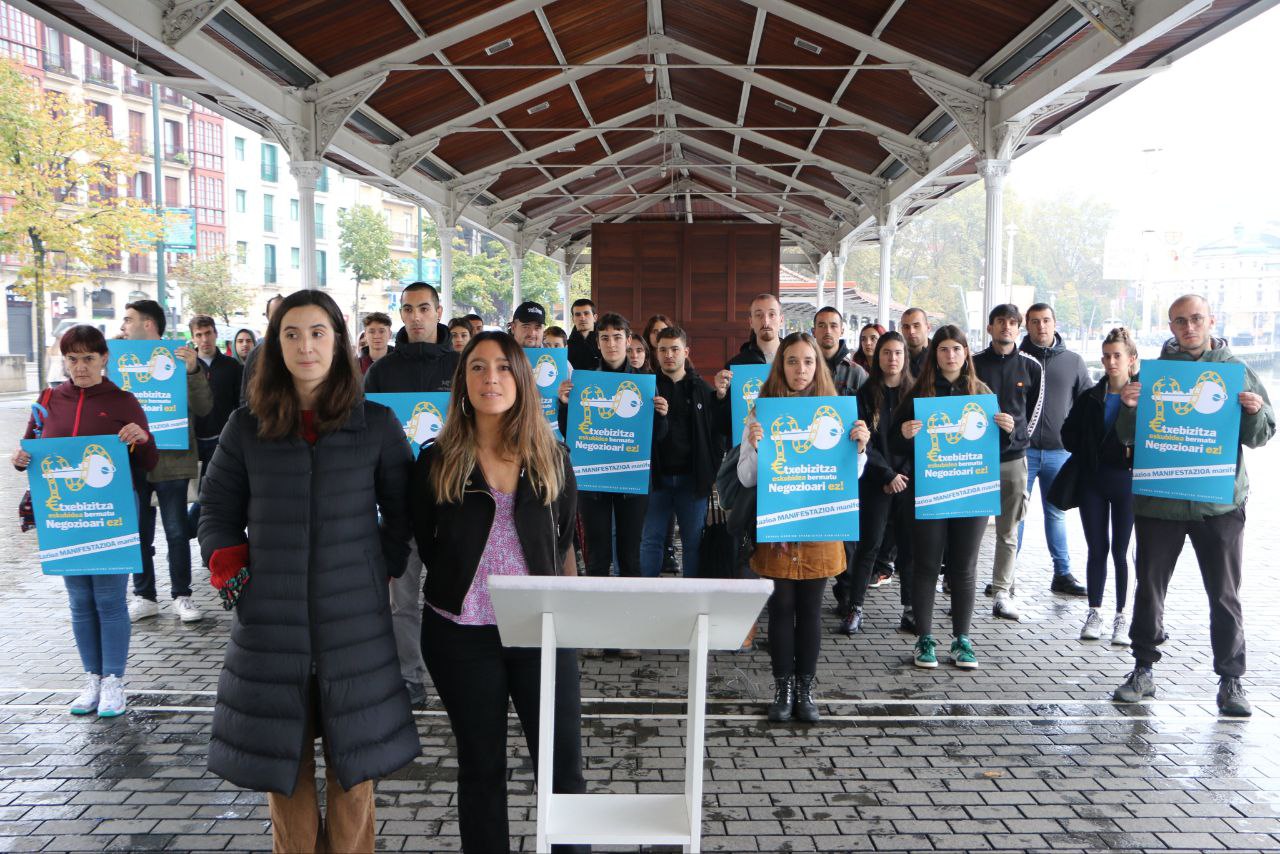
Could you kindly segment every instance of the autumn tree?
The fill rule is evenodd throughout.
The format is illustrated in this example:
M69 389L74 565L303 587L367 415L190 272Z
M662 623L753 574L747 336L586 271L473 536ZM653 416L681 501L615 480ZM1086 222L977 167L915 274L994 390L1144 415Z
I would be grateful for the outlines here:
M356 205L346 210L340 210L338 219L339 231L340 266L351 273L355 281L355 294L351 320L354 330L360 329L360 288L364 282L399 278L401 269L389 250L394 235L382 214L368 205Z
M0 61L0 195L8 204L0 224L0 252L17 256L19 267L14 289L32 301L37 322L36 339L38 382L45 386L45 293L70 289L70 285L117 261L121 252L146 251L158 236L160 220L138 201L119 194L120 181L138 170L138 159L84 103L39 88L16 64Z
M230 257L224 252L217 252L204 256L189 256L170 270L170 275L178 284L184 295L186 306L192 314L205 314L221 318L224 324L230 324L230 316L249 311L253 299L248 290L235 280Z

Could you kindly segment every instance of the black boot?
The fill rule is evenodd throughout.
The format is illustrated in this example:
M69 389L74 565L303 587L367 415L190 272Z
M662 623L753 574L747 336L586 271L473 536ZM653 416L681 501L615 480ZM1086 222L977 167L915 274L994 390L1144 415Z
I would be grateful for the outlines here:
M792 708L795 700L794 677L789 676L781 678L775 678L775 694L774 699L768 710L768 717L771 722L789 722L792 718Z
M812 694L815 675L797 675L795 679L796 687L794 709L794 715L797 720L807 723L815 723L819 721L820 716Z
M844 617L839 628L840 633L851 636L861 631L862 627L863 613L861 607L856 607L847 612Z

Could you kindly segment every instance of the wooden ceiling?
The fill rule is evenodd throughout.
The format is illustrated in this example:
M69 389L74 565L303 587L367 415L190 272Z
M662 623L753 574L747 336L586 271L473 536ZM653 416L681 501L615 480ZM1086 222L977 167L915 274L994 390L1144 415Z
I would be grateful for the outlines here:
M461 206L455 213L496 231L526 235L550 252L583 239L593 222L635 219L744 220L781 223L785 238L821 255L839 240L874 238L874 225L890 212L902 219L974 180L974 161L983 156L1010 156L1133 82L1149 69L1273 0L358 0L234 0L199 5L201 36L273 81L289 81L302 101L314 103L356 90L341 130L390 153L389 187L402 177L428 179ZM982 151L962 119L966 103L997 105L1018 99L1023 83L1060 60L1079 79L1102 75L1065 109L1047 111L1028 95L1024 123L1010 152ZM127 52L129 36L110 15L124 0L25 0L22 5L51 14ZM1113 58L1082 71L1071 64L1103 35L1114 40ZM200 76L183 70L184 39L152 64L170 76ZM367 176L360 159L338 145L316 155ZM1133 48L1125 51L1126 23L1133 25ZM1179 22L1158 30L1158 14ZM1137 42L1143 25L1155 35Z

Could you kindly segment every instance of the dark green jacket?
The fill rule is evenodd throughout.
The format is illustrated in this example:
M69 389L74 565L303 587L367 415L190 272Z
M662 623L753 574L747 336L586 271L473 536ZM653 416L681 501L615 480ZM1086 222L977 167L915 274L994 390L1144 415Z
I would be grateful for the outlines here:
M1249 483L1242 450L1239 447L1232 504L1220 504L1138 495L1134 495L1134 511L1137 516L1171 520L1196 521L1230 512L1241 506L1248 497ZM1275 414L1265 388L1254 371L1245 364L1245 391L1256 393L1264 399L1263 407L1253 415L1242 412L1239 437L1239 446L1254 448L1263 446L1274 435L1276 428ZM1232 355L1225 339L1214 338L1210 349L1196 359L1179 349L1174 339L1165 344L1159 359L1223 363L1230 362L1243 363ZM1122 406L1115 425L1116 436L1123 441L1133 443L1136 431L1136 408Z

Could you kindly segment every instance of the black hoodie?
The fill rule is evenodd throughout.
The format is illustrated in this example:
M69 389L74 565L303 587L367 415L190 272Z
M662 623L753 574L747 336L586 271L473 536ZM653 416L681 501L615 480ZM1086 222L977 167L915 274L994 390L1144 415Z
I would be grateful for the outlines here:
M448 327L437 323L437 340L433 343L420 342L410 343L404 327L397 333L393 350L372 365L365 376L364 389L366 393L407 393L449 391L460 355L451 348Z
M833 379L838 395L847 396L855 395L868 378L868 372L855 362L852 353L844 340L840 340L837 352L832 357L824 357Z
M978 376L998 398L998 410L1014 417L1014 428L1011 434L999 429L1001 463L1024 458L1030 443L1030 437L1036 430L1043 408L1043 371L1038 360L1015 347L1006 355L991 346L972 357L974 368Z
M740 348L738 354L729 359L725 367L730 370L735 365L768 364L768 360L756 341L756 333L752 332L749 338Z
M567 358L574 370L595 370L600 358L600 354L595 330L585 336L574 327L567 339Z
M1035 358L1042 366L1043 405L1040 418L1031 436L1030 447L1041 450L1056 450L1065 448L1061 436L1061 429L1076 399L1093 385L1083 359L1080 355L1066 348L1059 334L1055 332L1053 343L1048 347L1042 347L1034 343L1028 335L1023 338L1019 349Z

